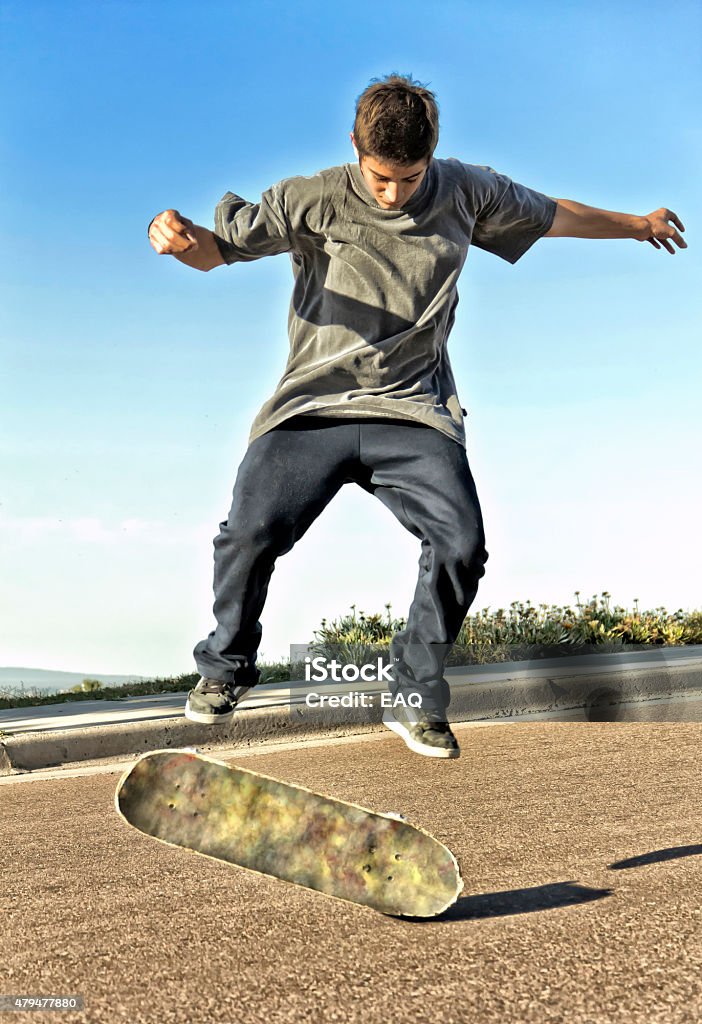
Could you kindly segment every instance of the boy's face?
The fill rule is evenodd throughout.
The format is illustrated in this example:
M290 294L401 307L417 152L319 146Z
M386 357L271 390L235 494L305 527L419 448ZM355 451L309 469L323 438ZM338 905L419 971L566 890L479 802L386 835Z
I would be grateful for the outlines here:
M382 208L390 210L400 209L406 204L422 183L430 162L427 158L410 165L387 164L371 156L364 156L359 163L361 172L370 192ZM359 155L352 132L351 137L357 159Z

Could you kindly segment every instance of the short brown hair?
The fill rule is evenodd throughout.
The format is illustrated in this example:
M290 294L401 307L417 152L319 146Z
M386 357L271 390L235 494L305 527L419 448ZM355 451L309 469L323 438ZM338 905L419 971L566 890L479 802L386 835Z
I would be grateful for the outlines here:
M432 156L438 142L439 128L438 104L433 93L420 83L407 76L392 73L381 79L374 79L357 100L354 127L354 140L360 156L370 156L390 163L408 165Z

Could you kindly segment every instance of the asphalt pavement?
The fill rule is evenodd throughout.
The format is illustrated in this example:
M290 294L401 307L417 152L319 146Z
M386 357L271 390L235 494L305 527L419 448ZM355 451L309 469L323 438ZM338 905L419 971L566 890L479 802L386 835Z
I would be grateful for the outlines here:
M446 843L458 857L466 887L457 904L438 920L416 923L388 917L154 841L123 824L113 808L114 790L127 761L37 771L0 778L0 914L0 995L81 996L86 1010L49 1017L98 1024L169 1022L193 1024L319 1022L490 1024L685 1024L702 1020L702 788L699 783L701 724L688 722L493 722L455 726L463 750L460 759L442 762L413 754L391 733L218 752L217 757L380 811L399 811Z

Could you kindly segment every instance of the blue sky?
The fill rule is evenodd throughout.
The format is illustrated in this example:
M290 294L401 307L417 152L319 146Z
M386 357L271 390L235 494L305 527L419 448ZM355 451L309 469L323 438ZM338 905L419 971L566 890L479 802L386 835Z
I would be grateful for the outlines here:
M441 138L437 154L488 165L550 195L640 215L667 205L683 219L690 248L673 256L632 240L542 239L514 266L474 249L462 274L459 311L449 347L462 403L468 410L468 452L483 508L490 560L473 610L524 600L556 604L608 590L617 604L699 608L700 256L698 250L702 8L698 3L404 3L400 5L257 2L1 2L0 73L5 103L0 111L2 247L0 494L0 665L164 675L193 669L191 647L212 628L212 540L226 512L251 421L284 370L291 270L287 255L201 274L151 251L145 229L154 213L170 206L210 227L214 205L227 189L254 200L276 180L354 159L349 137L356 97L373 77L397 70L430 85L441 104ZM395 614L406 614L414 589L419 548L377 501L347 487L275 571L263 619L262 657L277 657L354 603L370 613L391 600Z

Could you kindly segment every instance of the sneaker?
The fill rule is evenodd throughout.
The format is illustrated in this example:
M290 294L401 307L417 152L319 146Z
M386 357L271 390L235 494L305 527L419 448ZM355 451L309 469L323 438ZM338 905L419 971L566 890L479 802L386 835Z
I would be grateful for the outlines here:
M418 718L412 709L396 708L387 708L383 715L383 724L400 736L411 750L426 756L442 758L457 758L460 754L459 744L448 723L439 715L424 713Z
M228 721L232 718L236 707L241 698L250 690L252 685L242 685L201 677L195 688L189 692L184 711L185 717L192 721L205 724L210 724Z

